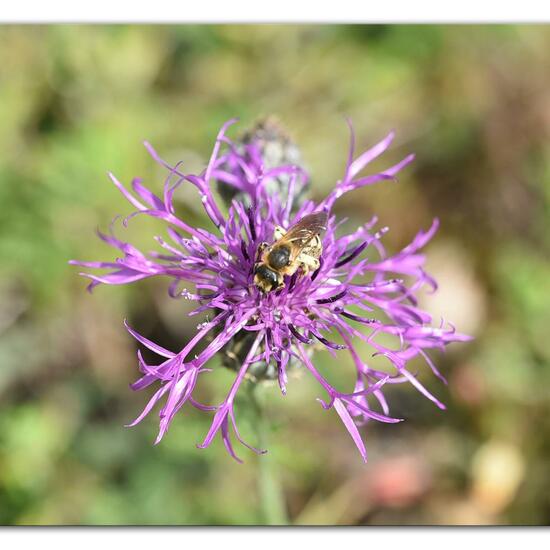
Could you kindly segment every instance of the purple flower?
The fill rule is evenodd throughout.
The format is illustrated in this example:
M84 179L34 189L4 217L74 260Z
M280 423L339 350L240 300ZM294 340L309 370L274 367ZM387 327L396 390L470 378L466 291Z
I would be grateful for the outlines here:
M391 417L383 391L386 385L408 382L440 408L444 408L407 366L410 360L420 355L437 377L443 379L428 355L429 349L443 349L449 342L469 340L450 326L432 326L432 316L419 308L415 296L424 285L435 291L437 283L423 270L424 256L419 252L438 229L437 219L426 232L420 231L409 245L395 255L387 255L381 241L387 228L377 228L376 217L349 234L340 235L340 223L332 213L333 204L344 194L382 181L395 179L395 175L413 160L413 154L379 174L360 175L364 168L388 148L393 138L393 132L372 148L354 158L354 132L344 174L327 197L318 204L310 200L296 202L308 183L308 176L298 165L265 163L265 147L255 138L236 144L225 135L235 119L222 126L206 169L199 175L184 174L179 163L171 167L146 143L150 155L168 171L162 196L155 195L136 178L131 183L133 194L110 173L110 178L135 209L122 223L141 213L167 222L168 239L155 237L163 251L146 255L111 234L99 236L123 254L114 262L70 262L87 268L107 270L102 274L81 273L91 280L89 290L100 284L124 284L155 276L170 277L169 295L194 301L197 306L189 315L209 315L198 325L196 334L181 351L172 352L147 339L126 324L127 329L137 341L163 358L159 365L147 364L138 350L140 377L131 387L137 391L156 384L158 388L132 426L141 421L161 399L159 443L175 415L186 404L214 414L211 426L199 448L207 447L219 432L227 451L238 460L233 448L232 436L254 451L263 452L243 442L237 427L234 406L236 394L254 369L267 377L277 377L282 394L286 394L287 370L301 364L327 394L320 402L325 409L335 408L365 461L367 454L357 426L372 419L393 424L402 420ZM287 277L283 289L263 294L253 283L255 262L261 242L272 242L275 225L288 228L307 214L323 210L329 214L319 269L308 275ZM194 398L195 387L213 356L238 344L238 353L234 353L236 376L227 395L219 405L205 405ZM312 350L323 346L330 354L350 353L356 372L355 387L343 391L332 386L315 367ZM181 184L195 186L203 207L215 230L192 227L174 214L173 194ZM372 368L357 351L356 341L368 342L375 354L387 358L388 372ZM226 213L213 194L214 183L224 187L230 202ZM196 346L207 338L211 339L200 353L195 352Z

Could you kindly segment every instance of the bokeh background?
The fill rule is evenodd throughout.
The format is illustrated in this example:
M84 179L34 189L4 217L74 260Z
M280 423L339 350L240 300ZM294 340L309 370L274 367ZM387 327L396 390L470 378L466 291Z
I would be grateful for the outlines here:
M266 521L259 497L258 472L264 459L279 478L290 524L550 524L550 29L546 26L438 26L406 25L305 26L66 26L3 26L0 35L0 524L261 524ZM429 270L441 282L438 295L423 297L424 305L476 338L471 344L453 345L434 359L450 381L446 387L425 370L421 380L449 406L443 413L410 387L393 387L387 392L394 414L408 419L399 425L369 425L364 431L370 458L366 467L335 412L324 412L315 401L319 388L307 375L292 380L285 399L274 385L261 388L269 425L269 459L241 449L244 466L231 461L218 440L207 450L197 450L211 419L190 409L179 415L161 444L153 447L158 422L154 414L132 430L122 427L140 412L148 396L128 390L137 373L134 342L121 324L125 316L140 332L175 350L195 331L196 320L185 317L187 304L169 299L164 281L145 281L129 287L100 287L90 296L68 259L107 259L113 254L93 233L130 208L105 175L111 169L123 182L139 174L159 189L163 177L140 143L146 138L170 161L185 160L188 171L201 170L220 124L236 115L242 120L233 138L263 115L276 114L299 145L314 182L314 194L320 199L342 174L349 138L343 116L353 119L360 148L375 143L394 127L397 141L376 167L386 167L413 150L418 159L394 182L359 191L340 200L337 212L357 223L375 214L391 229L384 242L394 252L438 216L442 227L427 249ZM143 219L134 221L124 236L148 250L163 227ZM222 399L233 374L215 365L203 391L212 403ZM180 199L190 218L199 224L198 207L183 189ZM242 404L243 425L252 442L254 415ZM329 357L320 353L316 360L334 369Z

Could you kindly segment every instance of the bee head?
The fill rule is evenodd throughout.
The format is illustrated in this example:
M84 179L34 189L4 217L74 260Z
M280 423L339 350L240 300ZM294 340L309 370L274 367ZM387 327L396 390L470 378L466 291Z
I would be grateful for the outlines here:
M258 264L255 269L254 283L262 292L267 293L275 289L279 286L280 282L278 273L274 271L264 264Z

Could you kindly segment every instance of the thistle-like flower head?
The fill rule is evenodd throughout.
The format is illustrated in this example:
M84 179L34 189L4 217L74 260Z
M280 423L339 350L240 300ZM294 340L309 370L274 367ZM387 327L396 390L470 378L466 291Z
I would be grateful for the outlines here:
M140 377L131 387L137 391L155 384L158 388L132 426L139 422L161 401L159 443L175 415L186 403L213 415L211 426L199 448L207 447L219 432L229 453L238 460L233 448L233 433L240 442L258 452L243 441L237 428L234 400L245 379L277 378L282 394L286 393L288 369L301 365L324 392L321 406L336 410L365 461L367 452L357 427L371 419L391 423L402 420L391 417L383 392L385 385L408 382L440 408L445 408L420 382L407 366L410 360L420 355L437 377L442 378L427 353L432 348L443 349L449 342L469 340L450 326L432 326L432 316L419 308L415 295L424 285L435 291L437 283L423 270L424 256L419 252L435 233L438 225L437 219L426 232L420 231L406 248L393 255L386 252L381 239L388 228L380 227L375 217L349 234L339 234L342 223L331 211L341 195L392 178L414 159L412 154L383 172L360 176L367 165L389 147L394 133L355 158L353 131L345 172L328 196L319 203L298 199L308 184L308 175L299 165L266 163L266 144L252 136L237 144L225 135L233 119L220 129L208 164L200 175L186 174L179 164L169 165L146 143L151 157L168 171L162 195L156 195L135 178L131 184L133 194L110 173L110 178L135 209L123 222L141 213L167 222L167 238L155 237L163 251L146 255L111 234L99 236L123 254L114 262L71 262L87 268L106 270L103 274L81 273L92 280L90 290L100 284L119 285L161 275L172 279L169 289L170 296L193 300L197 305L190 315L205 316L192 339L179 351L166 350L125 325L136 340L163 358L159 365L147 364L138 351ZM327 212L327 228L322 237L320 267L311 274L286 277L284 288L264 294L253 282L260 243L273 241L275 226L290 227L306 215L318 211ZM236 374L228 393L219 405L206 405L195 400L194 391L198 380L208 369L211 358L225 350L231 353ZM344 390L333 387L315 366L313 350L321 345L334 355L349 353L356 370L355 387ZM172 197L180 185L193 185L215 230L193 227L176 215ZM370 367L357 349L357 341L367 342L375 353L387 357L387 372ZM229 202L227 209L215 199L216 185ZM197 345L207 340L208 344L197 354Z

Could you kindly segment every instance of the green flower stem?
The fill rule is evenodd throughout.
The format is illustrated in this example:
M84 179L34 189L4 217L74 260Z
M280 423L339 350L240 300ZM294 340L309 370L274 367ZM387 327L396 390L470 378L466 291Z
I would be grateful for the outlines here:
M263 523L266 525L288 525L288 520L282 487L276 469L276 465L274 458L270 452L257 456L258 476L258 489ZM253 416L252 421L257 437L257 444L260 449L266 449L268 444L270 425L269 421L266 419L259 394L258 384L253 383L249 383L249 393Z

